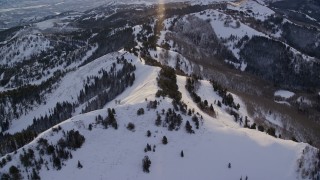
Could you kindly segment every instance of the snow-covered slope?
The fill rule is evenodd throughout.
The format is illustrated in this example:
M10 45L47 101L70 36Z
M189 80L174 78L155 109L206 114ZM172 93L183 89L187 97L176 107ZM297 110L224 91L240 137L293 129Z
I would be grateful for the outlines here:
M0 87L0 91L4 94L0 111L1 128L4 135L0 135L0 154L11 153L0 157L0 178L6 178L7 173L12 177L17 175L16 166L24 179L38 179L34 176L39 174L42 179L224 179L309 179L320 176L314 174L319 168L319 150L305 143L297 143L286 139L310 142L308 134L303 138L282 133L286 130L291 131L282 121L282 114L271 113L271 109L261 109L260 115L255 112L248 113L244 102L235 94L230 93L233 103L226 103L226 99L230 100L229 92L223 88L233 89L223 84L215 84L215 78L210 82L206 80L196 80L195 96L186 85L187 77L177 75L177 85L182 95L181 105L167 97L157 97L162 92L158 86L160 68L146 65L169 66L176 69L179 74L194 74L193 78L210 77L205 75L207 68L200 57L205 53L210 60L225 60L243 71L250 68L250 62L241 53L249 41L259 36L263 39L282 43L289 50L308 62L313 59L281 41L282 33L278 27L267 29L263 28L275 13L260 0L247 0L203 6L190 6L185 3L162 6L168 8L168 13L158 14L151 8L158 7L141 5L121 6L127 3L148 4L184 1L183 0L137 1L123 0L82 13L68 12L40 20L34 17L33 23L21 29L3 36L0 51L0 83L5 85ZM276 91L274 101L295 108L296 102L304 105L302 109L312 104L312 99L288 92ZM2 10L0 4L0 13L51 7L52 5L43 5L7 8L8 2ZM75 141L70 132L78 131L86 139L80 147L66 145ZM32 94L23 98L19 97L31 89L22 85L34 85L41 88L39 97ZM141 160L147 155L151 161L150 173L143 172ZM106 122L114 108L117 128L107 127ZM191 0L192 5L202 5L223 0ZM170 131L169 118L179 121L181 116L181 123ZM141 15L143 8L153 11L149 18ZM61 2L53 2L57 6L70 5L67 1ZM129 24L123 21L128 15L134 17ZM81 0L79 11L90 7L81 6L88 0ZM170 143L165 145L161 142L165 135ZM158 32L157 23L163 21L164 25ZM193 133L186 129L188 123L192 125ZM209 46L204 44L209 39L214 39ZM162 121L161 125L155 125L160 116ZM134 124L135 128L128 130L130 122ZM30 69L27 63L31 60L34 64ZM94 1L91 5L108 3ZM152 146L151 151L145 149L147 144ZM170 15L176 9L180 15ZM40 133L37 138L30 143L36 133ZM174 7L180 5L184 6L179 11ZM124 47L133 54L123 50L114 52ZM197 96L202 100L195 103ZM13 90L21 86L17 93ZM201 127L197 128L197 118ZM156 19L162 16L169 19ZM40 99L34 104L34 98ZM185 157L180 157L183 150ZM16 69L24 71L19 74ZM274 127L284 128L280 131ZM135 66L124 66L130 63ZM212 45L213 49L205 49ZM147 136L149 130L151 135Z
M39 54L43 51L45 51L50 48L52 48L52 46L50 46L50 41L46 39L46 38L42 36L30 35L27 35L20 37L18 41L16 41L13 43L8 43L7 46L4 46L0 48L0 64L3 65L11 65L14 63L28 59L33 55L35 55Z
M22 176L27 179L27 174L31 174L31 170L26 174L25 168L21 165L19 155L29 148L34 149L36 159L41 158L36 148L40 138L48 139L48 143L54 145L67 132L73 129L78 131L85 137L85 141L81 148L72 152L72 159L63 162L62 170L57 170L51 165L49 156L45 154L41 157L48 162L47 169L43 164L39 174L42 179L180 179L241 179L274 179L288 180L301 179L301 172L312 169L315 161L317 150L309 145L275 138L261 132L241 127L234 122L232 116L226 114L224 109L214 106L218 114L217 118L213 118L201 111L193 101L185 88L186 77L177 76L177 84L182 95L182 101L187 104L188 109L194 109L196 115L200 119L200 129L195 129L195 134L186 133L185 126L186 121L190 121L193 126L192 117L177 111L183 119L182 125L178 131L168 131L166 127L156 126L155 121L158 112L164 121L163 109L167 112L169 108L173 109L171 98L154 98L158 88L156 79L160 68L144 65L139 58L126 53L126 58L131 58L136 67L136 79L132 87L127 88L123 93L116 98L121 103L110 102L103 109L84 114L78 115L59 124L56 128L60 126L62 130L58 131L49 130L40 134L38 138L15 153L11 154L12 160L5 165L0 171L2 173L7 172L12 165L20 167ZM96 118L99 114L103 117L107 117L107 108L114 108L116 113L115 117L118 123L118 130L112 128L104 129L101 124L96 124ZM210 103L219 98L208 81L202 80L198 92L201 97L206 97ZM142 168L142 160L147 154L151 161L150 173L143 173ZM148 108L148 102L155 100L159 103L156 109ZM155 151L144 152L147 143L155 146ZM135 123L135 131L129 131L126 127L129 122ZM168 137L168 144L164 146L161 142L163 136ZM145 113L137 116L137 109L144 108ZM106 61L113 56L108 55L96 62ZM244 107L239 110L242 115L247 115ZM151 137L146 136L147 130L151 130ZM82 164L83 168L77 168L78 161ZM184 158L180 157L180 151L184 151ZM90 132L88 128L90 124L94 126ZM240 99L235 98L237 102L241 103ZM227 168L230 162L231 167Z
M125 53L122 53L115 52L101 57L90 63L80 68L75 71L71 72L62 78L61 82L58 83L55 88L52 89L52 92L46 95L46 103L39 106L35 107L27 113L22 115L22 116L12 122L12 127L6 132L14 134L13 133L21 131L33 123L33 119L43 116L51 114L51 110L55 107L57 103L67 102L72 103L77 103L77 98L81 89L83 89L86 84L87 78L93 76L103 76L98 72L102 70L109 71L112 66L112 64L116 62L116 58L118 58ZM74 114L75 115L81 113L81 108L80 106ZM132 59L135 57L128 55L127 58ZM117 66L118 70L122 66Z
M243 12L250 12L250 14L249 15L255 18L263 21L269 16L275 13L274 11L270 9L265 5L263 1L247 0L242 0L238 2L240 3L234 3L232 2L228 3L228 9L231 9Z

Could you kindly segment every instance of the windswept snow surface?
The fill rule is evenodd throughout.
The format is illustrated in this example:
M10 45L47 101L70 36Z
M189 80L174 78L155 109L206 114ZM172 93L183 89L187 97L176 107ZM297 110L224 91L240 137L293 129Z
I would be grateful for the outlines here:
M193 67L194 65L186 58L177 52L171 50L167 50L159 47L156 47L156 50L151 50L149 51L152 57L156 60L160 62L161 64L169 66L173 68L177 68L178 65L180 67L178 68L187 74L192 74L193 72Z
M204 117L199 130L196 130L192 122L195 134L188 134L184 127L186 120L192 121L190 116L182 115L184 121L179 131L168 131L167 128L155 126L156 112L165 109L172 108L171 99L167 98L155 98L155 94L158 89L156 79L160 68L143 65L140 60L129 54L124 55L132 58L137 68L136 72L136 79L133 86L127 89L115 99L122 101L117 105L113 102L108 103L104 109L76 116L60 124L64 132L73 129L78 130L86 139L82 147L76 151L72 152L73 158L65 162L65 166L58 171L49 166L50 170L40 169L40 176L44 179L128 179L150 180L201 179L205 180L214 179L230 180L244 178L264 180L275 179L288 180L299 179L297 173L297 159L301 157L303 149L308 145L287 140L277 139L256 130L242 128L234 122L231 116L225 114L224 110L214 106L219 113L218 118L213 118L200 111L192 100L185 88L186 77L178 76L177 83L182 94L182 99L190 109L194 109ZM77 87L77 83L81 83L83 75L82 73L92 73L100 67L107 66L110 58L114 55L107 55L82 68L64 81L72 84L63 86L64 90L58 90L63 93L56 97L67 98L68 92ZM95 125L95 117L100 114L105 117L107 113L106 108L115 108L116 116L119 126L118 131L112 128L104 129L99 125ZM220 98L214 92L208 81L201 81L198 91L200 95L209 99L210 103ZM61 131L56 133L49 130L39 135L46 139L55 144L62 135ZM142 168L142 159L147 154L151 161L150 173L143 173ZM0 172L7 171L10 166L19 162L19 154L23 152L21 148L16 155L12 154L13 160L6 165ZM148 101L156 99L159 103L157 109L147 109L146 97ZM143 152L147 143L157 146L155 152ZM134 132L127 130L126 125L132 121L136 127ZM35 148L39 138L23 148ZM145 108L145 114L138 117L137 112L139 108ZM168 144L164 145L160 142L163 136L168 137ZM83 166L82 170L77 168L78 160ZM92 131L87 130L90 123L94 125ZM151 130L151 137L146 137L147 130ZM184 158L179 157L182 149L184 153ZM240 109L240 113L246 113L245 109ZM241 99L234 98L238 103ZM231 163L231 168L226 167ZM76 80L71 81L74 77Z
M242 0L238 3L231 3L233 2L228 3L228 9L231 9L239 11L246 12L251 11L251 13L249 15L255 18L263 21L269 16L275 14L275 12L269 8L262 2L257 1L253 0Z
M292 97L296 94L290 91L284 90L279 90L275 92L274 95L275 96L279 96L286 99L287 99Z
M203 100L207 100L209 105L212 104L215 110L217 117L216 119L220 121L227 126L232 127L240 127L239 124L235 123L234 121L234 117L229 114L225 109L229 108L222 104L222 108L218 108L217 103L218 101L222 102L222 98L216 93L218 92L214 92L212 85L209 81L205 80L201 80L198 82L200 82L198 90L196 92L201 98ZM245 118L243 117L248 116L248 113L247 113L245 104L241 101L239 97L234 94L232 94L235 104L239 103L240 107L239 112L239 116ZM181 81L182 83L185 78L186 77L179 76L179 79L182 78Z

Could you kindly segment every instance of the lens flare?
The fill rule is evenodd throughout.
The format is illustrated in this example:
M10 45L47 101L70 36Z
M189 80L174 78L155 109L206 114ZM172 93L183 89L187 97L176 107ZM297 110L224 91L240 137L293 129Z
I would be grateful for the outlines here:
M164 2L165 4L164 0L159 0L158 3L157 15L159 19L162 19L164 15L165 11L165 6Z

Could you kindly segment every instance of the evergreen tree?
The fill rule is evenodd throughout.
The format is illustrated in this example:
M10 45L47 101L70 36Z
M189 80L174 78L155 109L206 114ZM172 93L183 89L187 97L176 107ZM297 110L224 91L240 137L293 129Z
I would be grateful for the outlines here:
M192 127L189 122L190 121L186 121L186 123L185 127L187 132L191 134L195 132L192 130Z
M264 127L262 125L258 125L258 130L262 132L264 132Z
M204 100L204 106L208 106L208 101L206 100Z
M53 166L56 167L57 170L60 170L61 168L61 161L59 157L55 156L55 154L53 154Z
M67 137L66 141L67 143L67 147L71 149L75 149L80 148L85 141L85 137L78 132L80 131L76 131L72 130L68 132L67 133Z
M7 154L6 159L9 163L12 159L13 158L9 155L8 156Z
M244 128L249 128L248 122L250 121L248 120L247 116L245 116L245 121Z
M229 163L228 166L228 168L231 168L231 163Z
M37 172L35 168L34 167L32 171L31 178L33 180L40 180L41 179Z
M9 172L11 176L11 178L9 179L18 180L22 179L22 177L20 173L20 171L16 166L12 166L9 168Z
M180 154L181 157L184 157L184 154L183 149Z
M142 159L142 164L143 170L144 172L148 173L151 171L149 169L151 165L151 161L148 156L145 156L143 160Z
M163 136L162 141L162 142L165 146L168 142L167 137L165 136Z
M131 131L134 131L135 127L135 125L131 122L129 122L127 126L127 129Z
M195 114L192 118L192 120L195 124L196 125L196 129L199 129L199 120L197 116Z
M9 174L3 173L1 177L1 180L10 180L11 178Z
M158 115L156 120L155 123L156 126L160 126L162 123L161 117L162 116Z
M276 137L276 133L275 135L276 131L275 133L275 128L271 127L269 129L268 127L267 134L268 134L274 137Z
M220 107L222 107L222 105L220 101L218 100L217 106L218 105Z
M237 110L241 109L240 108L240 104L238 103L236 107Z
M143 115L144 113L144 109L143 108L139 108L137 111L137 115Z
M211 104L209 108L211 110L209 111L214 111L213 105Z
M151 135L151 131L149 129L147 132L147 137L150 137Z
M53 145L49 145L49 147L48 145L46 150L48 155L49 155L53 154L55 149Z
M80 169L83 168L83 167L79 160L78 161L77 167Z
M253 123L250 128L251 129L256 129L256 123Z

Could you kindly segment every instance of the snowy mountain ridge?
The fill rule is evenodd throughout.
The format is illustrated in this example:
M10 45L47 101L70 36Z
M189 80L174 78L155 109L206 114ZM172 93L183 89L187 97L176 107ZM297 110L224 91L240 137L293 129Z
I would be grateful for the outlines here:
M213 179L314 179L320 178L319 127L320 98L319 63L320 32L317 28L316 17L307 12L314 20L304 22L304 16L299 16L301 10L286 14L282 2L268 3L253 0L241 1L194 1L190 2L171 1L133 1L129 4L114 2L83 12L69 11L22 23L26 26L14 27L0 32L0 156L0 178L5 179ZM56 6L68 6L66 2L57 2Z
M154 125L158 113L164 122L165 115L162 111L168 112L174 109L170 98L156 98L155 94L159 89L155 80L158 76L159 68L145 65L139 58L127 53L122 53L126 59L132 59L132 63L136 66L136 79L132 87L127 89L114 100L121 102L110 101L103 109L75 116L38 135L36 139L15 152L7 155L1 159L7 159L11 155L11 160L1 169L1 173L9 172L10 166L15 166L20 169L21 175L24 179L34 177L32 166L42 159L41 168L34 171L43 179L58 179L62 178L79 179L160 179L233 179L243 178L254 179L301 179L308 178L309 170L314 167L318 150L306 144L285 140L278 139L256 130L243 128L233 121L233 117L227 114L225 109L214 104L219 98L208 81L202 80L197 92L202 98L206 98L209 104L213 104L218 116L214 118L208 115L198 108L185 88L186 77L177 75L177 84L182 95L182 101L187 104L188 109L194 109L194 115L190 116L180 111L175 111L182 116L182 124L179 130L168 131L166 127ZM48 153L41 154L40 139L45 139L56 148L60 148L58 141L72 130L77 131L84 136L85 140L82 146L75 150L68 150L73 154L71 159L61 160L61 169L57 170L57 166L52 165L54 161ZM118 125L117 129L110 128L105 129L97 120L99 115L103 118L108 116L108 108L115 110L115 115ZM26 152L30 149L35 153L31 165L24 168L21 157ZM150 173L143 173L141 160L147 155L151 160ZM190 121L196 133L190 135L185 128L186 121ZM200 128L196 129L192 119L194 116L200 119ZM149 144L156 150L144 152L143 148ZM155 109L149 107L148 103L155 100L158 104ZM164 135L169 140L167 145L162 144L161 140ZM241 105L239 114L246 115L246 109ZM134 123L134 129L129 131L127 127L129 123ZM137 115L137 111L144 108L144 114ZM114 54L109 54L106 58L114 58ZM146 137L148 129L151 133L150 137ZM180 151L184 151L184 157L180 157ZM78 168L79 161L82 167ZM239 98L235 101L241 103ZM231 167L227 168L230 162Z

